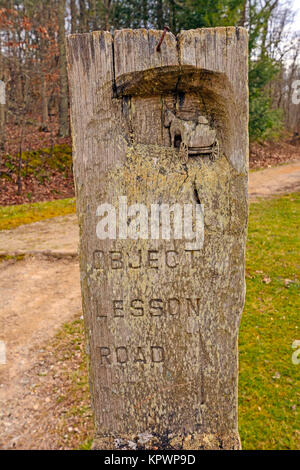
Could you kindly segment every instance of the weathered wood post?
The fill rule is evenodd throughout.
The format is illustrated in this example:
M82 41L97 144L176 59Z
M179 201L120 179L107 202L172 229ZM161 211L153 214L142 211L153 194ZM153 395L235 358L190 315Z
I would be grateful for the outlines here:
M248 207L247 192L248 144L247 32L242 28L231 27L183 31L176 37L167 32L159 52L157 48L162 32L142 29L72 35L67 39L77 207L80 229L80 257L83 306L90 363L90 384L97 431L94 448L103 449L129 448L210 449L238 449L240 445L237 423L238 329L244 302L244 257Z

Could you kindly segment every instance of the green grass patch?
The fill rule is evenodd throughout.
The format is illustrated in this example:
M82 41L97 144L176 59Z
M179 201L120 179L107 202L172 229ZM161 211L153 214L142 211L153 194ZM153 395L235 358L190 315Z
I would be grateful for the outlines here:
M75 198L69 198L65 199L27 204L7 206L0 206L0 230L11 229L23 224L27 224L50 218L74 213L76 210Z
M62 144L60 145L56 145L51 148L44 148L36 150L22 152L21 159L22 161L21 176L33 175L39 178L41 181L45 178L49 178L49 170L57 170L67 175L70 171L72 163L72 148L66 144ZM4 167L16 174L18 170L18 156L4 155ZM7 177L6 172L2 176Z
M58 170L64 172L70 169L72 162L72 151L71 147L65 144L60 145L56 145L52 148L45 148L33 151L29 151L22 153L22 159L24 163L24 175L27 170L27 174L35 174L40 171L40 168L46 165L48 167L54 170Z
M300 337L299 313L300 309L299 294L299 271L300 261L299 256L300 248L299 244L300 194L294 194L275 199L253 203L250 208L249 231L246 262L247 270L247 289L246 302L240 329L239 348L240 373L239 378L239 421L240 433L244 449L300 449L300 424L299 420L300 398L300 365L292 364L292 343Z
M6 261L12 261L10 260L16 261L20 261L24 259L25 257L24 253L19 255L0 255L0 263Z
M46 370L45 374L50 381L51 385L47 381L42 381L38 384L40 396L51 397L51 409L55 410L55 420L52 419L47 431L52 437L55 447L59 449L90 449L94 433L87 369L87 360L84 339L84 327L82 319L79 318L63 325L56 334L52 341L47 344L40 357Z

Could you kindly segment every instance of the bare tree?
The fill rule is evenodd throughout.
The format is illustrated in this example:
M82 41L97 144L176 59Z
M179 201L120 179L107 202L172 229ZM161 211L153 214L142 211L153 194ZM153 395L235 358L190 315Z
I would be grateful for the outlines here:
M58 34L59 56L60 87L59 102L59 135L64 137L69 135L69 128L68 105L68 90L67 67L66 58L65 35L65 0L58 0Z
M4 79L3 67L2 63L3 59L0 53L0 70L2 73L0 72L0 151L4 151L5 149L5 138L6 134L5 130L6 122L6 87Z

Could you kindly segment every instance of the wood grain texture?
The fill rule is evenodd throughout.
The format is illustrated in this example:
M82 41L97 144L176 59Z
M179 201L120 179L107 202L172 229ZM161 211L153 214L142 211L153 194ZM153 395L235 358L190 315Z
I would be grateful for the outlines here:
M167 32L159 53L155 50L163 31L131 30L74 35L67 37L68 64L71 95L71 116L74 152L74 170L80 231L80 257L83 306L90 365L90 380L96 427L95 448L239 449L240 444L237 426L237 347L238 329L244 302L244 257L248 208L248 131L247 34L243 28L218 28L183 31L177 37ZM127 205L143 203L150 214L152 204L202 204L204 208L204 246L196 250L187 249L187 240L181 239L139 239L121 238L100 240L96 232L100 218L97 208L104 203L112 204L119 214L121 201L119 196L126 197ZM177 117L173 128L167 118L170 114ZM191 148L181 150L184 131L184 139ZM213 156L210 146L218 149ZM201 151L201 141L206 151Z

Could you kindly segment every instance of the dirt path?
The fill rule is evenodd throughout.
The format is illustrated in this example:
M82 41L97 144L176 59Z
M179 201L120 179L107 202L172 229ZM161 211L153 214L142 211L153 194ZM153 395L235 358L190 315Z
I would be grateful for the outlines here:
M27 255L24 260L16 262L5 262L0 265L0 339L6 346L6 365L2 364L0 354L0 448L49 448L51 440L43 438L37 443L34 433L37 427L47 429L48 411L52 405L51 391L46 399L42 395L38 398L33 392L35 376L29 372L35 367L44 368L39 362L39 357L42 346L51 340L63 323L81 315L81 305L78 264L77 260L78 230L76 215L51 219L28 225L21 226L13 230L0 232L0 255L21 253ZM249 194L251 199L300 190L300 161L288 165L250 173ZM27 256L34 253L34 257Z
M37 358L42 346L52 339L56 331L66 322L81 315L81 303L78 262L74 260L53 260L42 257L37 257L15 262L5 262L0 264L0 340L4 342L6 349L6 364L0 364L0 448L13 448L13 440L20 435L20 427L24 426L24 416L29 419L34 410L40 410L48 404L31 396L32 386L32 380L37 381L36 377L28 376L28 371L37 364ZM29 421L26 426L25 435L32 426L28 427ZM31 444L33 449L35 444L32 435ZM39 420L35 421L36 428Z
M250 200L254 200L260 197L264 198L291 192L296 192L300 190L300 161L297 161L288 165L284 165L272 168L270 168L250 173L249 180L249 192Z
M62 260L48 260L41 258L35 258L5 265L5 263L0 263L0 297L1 301L0 320L0 339L6 344L6 366L2 365L0 371L0 401L15 393L20 385L19 377L32 365L34 358L32 351L52 337L55 330L59 328L63 323L71 319L76 315L80 315L81 305L78 262L74 261Z
M6 254L10 255L15 254L34 254L38 253L51 254L60 257L64 257L69 256L73 257L77 256L77 250L79 237L77 219L75 214L65 216L52 218L31 224L22 225L13 230L8 230L0 231L0 255Z

